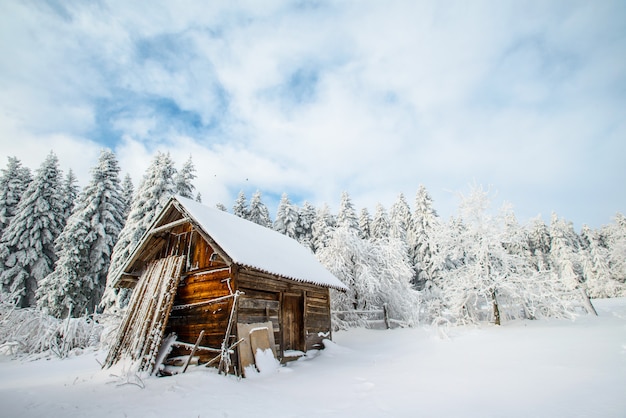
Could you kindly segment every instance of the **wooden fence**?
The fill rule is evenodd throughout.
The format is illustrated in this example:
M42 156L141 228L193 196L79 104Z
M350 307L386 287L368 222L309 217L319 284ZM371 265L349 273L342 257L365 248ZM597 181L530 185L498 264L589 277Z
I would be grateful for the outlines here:
M382 309L357 310L335 311L331 311L335 326L339 328L354 327L362 327L380 329L390 329L394 323L398 323L400 322L389 318L387 304L383 304Z

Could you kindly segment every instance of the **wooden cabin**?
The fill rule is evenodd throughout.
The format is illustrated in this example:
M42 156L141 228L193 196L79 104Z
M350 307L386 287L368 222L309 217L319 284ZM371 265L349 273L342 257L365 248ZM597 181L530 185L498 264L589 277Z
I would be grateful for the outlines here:
M331 337L330 289L345 290L345 286L319 263L312 253L294 240L274 231L217 209L210 208L192 200L176 196L171 198L121 269L114 273L114 287L135 288L115 344L110 350L105 366L110 366L119 360L128 357L137 362L139 370L154 372L169 358L197 358L200 364L213 364L226 373L241 373L253 360L256 339L251 337L255 331L266 330L264 338L279 361L285 362L309 350L323 348L321 340Z

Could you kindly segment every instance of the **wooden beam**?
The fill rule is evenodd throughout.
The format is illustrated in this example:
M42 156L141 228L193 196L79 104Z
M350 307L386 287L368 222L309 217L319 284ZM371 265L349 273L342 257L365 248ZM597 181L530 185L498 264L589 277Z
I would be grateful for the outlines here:
M196 351L200 343L202 338L204 335L204 330L202 330L199 335L194 346L193 347L187 359L183 368L182 373L185 373L188 367L190 362Z
M178 226L182 225L189 222L190 221L186 218L182 218L182 219L177 220L161 226L160 227L156 227L150 230L149 234L152 235L156 234L160 232L166 231L175 227Z

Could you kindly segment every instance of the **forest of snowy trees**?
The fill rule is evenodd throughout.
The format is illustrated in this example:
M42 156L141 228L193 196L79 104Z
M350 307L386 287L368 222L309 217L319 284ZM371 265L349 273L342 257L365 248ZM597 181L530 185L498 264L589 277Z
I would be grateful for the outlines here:
M332 309L339 311L363 311L387 306L390 316L403 325L434 324L496 323L517 318L571 317L581 313L594 313L592 299L626 296L626 218L618 212L612 223L595 230L584 225L578 233L571 223L553 214L548 225L540 216L523 225L519 223L510 207L492 208L489 191L474 185L467 195L461 195L457 214L449 219L441 219L426 188L419 186L412 207L402 193L388 209L378 204L371 213L366 207L357 212L347 191L341 194L337 214L326 205L317 208L307 201L297 206L283 193L273 220L259 190L250 197L240 192L232 207L233 214L289 236L311 250L326 267L349 287L349 292L333 292ZM0 275L2 312L27 309L52 318L86 317L101 312L115 313L123 310L128 300L128 290L113 289L106 281L122 264L172 193L201 200L194 187L195 170L191 157L178 169L169 154L157 153L136 189L128 175L122 179L118 162L112 151L103 150L86 186L80 191L73 171L63 174L53 151L34 173L11 156L0 176ZM217 204L218 209L228 210L224 204Z

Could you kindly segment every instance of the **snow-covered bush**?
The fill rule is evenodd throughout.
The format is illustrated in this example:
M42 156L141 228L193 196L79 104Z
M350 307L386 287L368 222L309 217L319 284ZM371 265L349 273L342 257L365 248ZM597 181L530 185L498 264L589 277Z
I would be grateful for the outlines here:
M100 318L91 315L78 318L59 319L46 314L42 310L34 308L18 308L5 297L0 297L0 353L17 356L39 356L43 357L56 356L62 358L90 347L97 348L102 346L101 336L106 329Z

